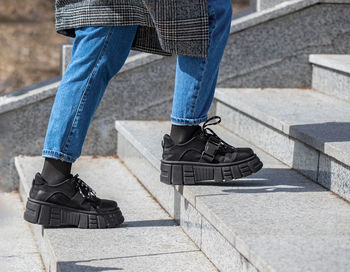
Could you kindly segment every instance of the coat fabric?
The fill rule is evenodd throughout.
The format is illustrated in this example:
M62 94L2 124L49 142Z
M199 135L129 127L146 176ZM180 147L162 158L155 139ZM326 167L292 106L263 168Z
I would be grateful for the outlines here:
M55 13L55 21L56 31L61 34L71 37L75 37L74 29L79 27L90 26L102 26L111 25L116 26L135 25L139 26L131 49L168 56L173 54L197 57L208 57L209 33L209 24L207 0L56 0Z

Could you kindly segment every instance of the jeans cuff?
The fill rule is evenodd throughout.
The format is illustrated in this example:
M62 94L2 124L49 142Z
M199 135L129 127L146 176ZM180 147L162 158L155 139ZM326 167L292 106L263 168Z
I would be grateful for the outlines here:
M45 149L43 149L42 152L42 157L52 158L61 160L66 162L73 163L78 158L75 158L69 155L65 154L61 152Z
M198 125L203 122L207 120L208 118L208 116L206 115L203 117L191 119L185 118L180 118L173 116L171 116L171 124L176 125L180 125L184 126L188 125L189 126L194 125Z

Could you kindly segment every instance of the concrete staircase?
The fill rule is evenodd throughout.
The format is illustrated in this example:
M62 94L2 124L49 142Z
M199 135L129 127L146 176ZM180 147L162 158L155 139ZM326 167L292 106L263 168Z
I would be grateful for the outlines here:
M337 271L348 271L350 266L350 138L350 76L349 55L320 55L325 54L349 54L350 21L345 19L350 9L350 0L297 0L292 1L268 0L256 2L257 12L232 20L230 37L221 67L213 111L224 120L215 130L224 140L236 146L252 146L264 163L264 168L254 175L220 186L169 186L159 182L159 172L162 135L169 132L170 123L165 121L144 121L158 117L168 120L171 104L175 59L141 53L131 55L121 71L111 82L95 116L84 145L83 155L117 153L119 157L83 156L73 166L73 172L77 173L103 197L117 200L127 219L122 228L103 230L59 229L30 225L38 246L36 251L27 225L22 219L17 194L0 194L1 198L17 209L12 221L0 226L1 241L0 248L9 253L0 255L1 267L8 271L44 271L103 271L107 270L144 271ZM49 112L60 80L55 79L0 99L0 127L7 127L0 132L0 162L0 186L8 191L16 186L18 181L22 199L26 199L33 176L42 166L43 158L39 156L15 156L19 154L40 154ZM62 72L70 60L71 44L62 46ZM142 121L115 121L126 120L137 119Z
M258 154L264 163L264 168L258 173L231 183L225 183L220 186L169 186L159 182L161 150L160 143L163 135L171 130L169 122L159 121L116 121L115 125L118 132L118 154L125 164L162 206L180 225L196 244L220 271L347 271L350 266L350 244L344 242L350 240L350 170L350 142L349 59L349 55L310 55L309 59L313 69L312 87L303 89L251 88L219 88L216 92L215 113L223 118L223 123L216 130L224 140L236 146L251 146Z
M338 98L345 98L350 92L349 77L349 55L341 56L342 55L333 56L311 55L310 60L314 66L314 72L313 87L318 89L218 89L216 93L217 106L216 106L217 114L222 116L223 122L227 128L269 153L279 160L293 168L344 198L350 201L350 101Z
M15 191L10 193L0 192L0 271L6 272L10 271L19 272L43 272L45 271L39 251L37 247L32 233L31 232L29 224L23 220L23 204L20 199L19 193Z
M160 142L164 133L168 133L170 126L169 122L151 121L115 121L118 132L118 154L125 164L170 215L175 218L183 229L220 271L347 271L350 264L350 244L343 241L350 240L350 206L347 202L289 167L257 147L239 137L223 127L218 127L214 130L225 140L236 146L252 146L264 163L264 168L254 175L220 186L169 186L159 182L161 150Z

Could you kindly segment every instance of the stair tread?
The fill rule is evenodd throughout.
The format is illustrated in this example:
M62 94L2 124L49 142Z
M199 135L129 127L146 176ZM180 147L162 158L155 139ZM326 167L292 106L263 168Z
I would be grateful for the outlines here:
M102 268L108 270L139 271L148 271L144 269L150 267L152 271L217 271L206 257L184 233L171 217L158 205L119 160L113 157L97 157L83 156L72 166L72 173L79 173L79 177L97 191L97 195L104 198L117 200L126 220L119 228L103 229L53 228L44 228L44 236L52 249L51 267L55 267L56 262L60 271L96 271ZM16 163L20 176L23 195L27 195L31 181L36 171L41 168L44 159L40 156L34 157L22 156L16 158ZM41 227L37 225L31 225L40 232Z
M350 239L350 208L348 203L322 187L306 178L270 156L261 150L254 148L264 164L264 169L250 176L239 180L228 186L175 186L191 204L245 257L260 271L342 271L350 265L350 261L347 257L350 252L350 244L343 242ZM160 143L163 134L169 131L170 126L169 122L159 121L116 121L116 128L159 172L159 161L161 157L161 147ZM221 127L213 128L222 138L235 146L253 146Z
M310 54L309 59L310 63L316 64L324 67L329 68L342 72L346 73L350 73L350 54Z
M262 89L256 88L238 89L232 88L218 88L215 95L216 99L221 102L239 110L272 127L289 135L342 162L347 165L350 165L350 103L340 99L315 91L307 89L286 89L266 88Z
M18 193L14 192L8 193L0 192L0 261L1 271L32 272L41 272L45 271L33 236L27 223L23 219L23 207Z

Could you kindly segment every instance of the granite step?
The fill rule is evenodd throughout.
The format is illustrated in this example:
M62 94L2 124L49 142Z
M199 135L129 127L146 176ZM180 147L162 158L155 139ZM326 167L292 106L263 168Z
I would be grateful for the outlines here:
M215 96L217 102L216 109L217 115L222 116L223 124L229 129L272 155L276 158L344 198L350 201L350 103L313 90L305 89L268 89L217 89Z
M102 229L54 228L44 228L38 225L30 225L40 246L40 250L47 271L55 272L94 271L115 271L119 270L128 271L218 271L213 265L176 223L158 204L139 183L117 157L83 156L73 164L72 171L94 188L100 197L117 200L126 220L119 228ZM15 161L20 180L20 194L26 200L33 176L42 166L43 158L39 156L16 156Z
M313 65L312 83L312 87L320 91L333 96L350 101L350 54L346 55L328 55L316 54L309 56L309 62Z
M23 219L24 208L18 192L14 191L8 193L0 192L0 271L29 272L44 272L45 270L41 259L40 254L29 226Z
M170 123L162 121L116 121L115 125L118 132L118 155L146 188L157 200L180 224L184 230L220 271L284 271L347 271L350 264L350 243L345 242L350 240L350 207L348 203L271 156L220 126L213 128L220 137L236 146L252 146L265 165L263 169L248 177L218 186L176 186L163 184L159 180L160 173L161 141L163 134L169 132Z

